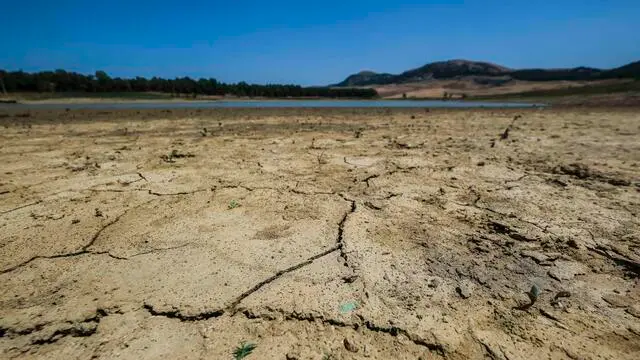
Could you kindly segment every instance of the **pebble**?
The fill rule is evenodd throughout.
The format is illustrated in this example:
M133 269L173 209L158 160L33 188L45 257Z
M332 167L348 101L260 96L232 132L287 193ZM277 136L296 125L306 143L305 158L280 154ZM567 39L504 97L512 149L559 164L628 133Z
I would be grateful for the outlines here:
M343 342L345 349L351 352L355 353L359 351L358 347L354 341L346 338L344 338Z
M456 288L457 293L463 298L466 299L470 297L473 291L473 289L472 284L467 281L462 281Z

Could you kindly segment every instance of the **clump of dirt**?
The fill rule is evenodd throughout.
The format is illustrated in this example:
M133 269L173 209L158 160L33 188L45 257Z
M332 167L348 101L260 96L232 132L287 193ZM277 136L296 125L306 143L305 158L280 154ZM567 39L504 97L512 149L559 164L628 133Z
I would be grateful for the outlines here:
M588 179L592 179L598 181L602 181L610 184L616 186L630 186L631 182L628 180L605 175L599 172L592 170L586 165L578 163L573 163L566 165L560 165L553 168L552 173L569 175L578 179L584 180Z
M586 165L578 163L572 163L572 164L556 166L552 171L558 174L564 174L573 176L579 179L586 179L592 176L592 173Z
M161 159L166 162L171 163L175 162L175 159L190 158L195 157L195 155L191 153L185 153L181 152L181 150L174 149L168 154L164 154L160 156Z

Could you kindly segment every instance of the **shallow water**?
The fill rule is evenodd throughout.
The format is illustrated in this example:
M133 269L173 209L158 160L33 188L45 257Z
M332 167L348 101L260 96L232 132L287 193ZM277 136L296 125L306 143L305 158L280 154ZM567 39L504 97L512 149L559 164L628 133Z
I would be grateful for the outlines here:
M190 101L178 102L174 101L160 102L146 102L142 101L134 102L114 102L78 103L72 104L66 103L51 103L7 105L13 108L56 109L64 108L75 109L154 109L197 108L478 108L482 107L489 108L520 108L545 106L541 104L505 102L457 101L421 100L400 101L396 100L256 100L254 101Z

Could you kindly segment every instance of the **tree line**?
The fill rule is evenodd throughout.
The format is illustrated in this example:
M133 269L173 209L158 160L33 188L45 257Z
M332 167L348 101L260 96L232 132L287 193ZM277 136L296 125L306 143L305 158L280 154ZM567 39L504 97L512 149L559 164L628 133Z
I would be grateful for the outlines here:
M215 95L222 96L229 95L245 97L263 97L276 98L299 97L348 98L374 98L379 96L374 89L366 88L303 87L298 85L269 84L265 85L249 84L245 82L233 83L220 82L213 78L206 78L194 79L187 77L168 79L157 77L148 78L142 77L129 78L111 77L104 71L96 71L94 75L88 75L60 70L29 73L22 71L9 71L0 70L0 81L6 92L40 92L97 93L120 92L156 92L169 93L175 96L182 96Z

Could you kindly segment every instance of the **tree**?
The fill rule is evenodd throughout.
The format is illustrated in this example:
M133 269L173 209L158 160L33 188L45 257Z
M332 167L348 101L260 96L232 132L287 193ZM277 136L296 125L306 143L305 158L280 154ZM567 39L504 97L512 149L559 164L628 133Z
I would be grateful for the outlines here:
M0 70L0 90L2 90L2 94L7 95L6 86L5 88L4 80L5 75L6 77L6 73L4 70Z
M109 91L111 87L110 85L111 79L105 71L99 70L95 72L95 76L97 80L98 84L99 90L104 91Z
M0 69L0 89L4 94L8 91L39 92L55 91L64 92L107 92L111 91L124 92L144 92L149 91L169 93L177 95L183 94L195 97L200 94L213 95L223 95L273 97L316 97L339 98L375 98L379 94L373 89L351 88L304 87L297 85L271 84L264 85L250 84L243 82L229 84L220 82L212 78L195 80L188 77L169 79L154 77L149 80L143 77L127 78L112 78L104 71L96 71L94 75L85 75L60 69L55 71L43 71L35 73L28 73L21 71L7 72Z

